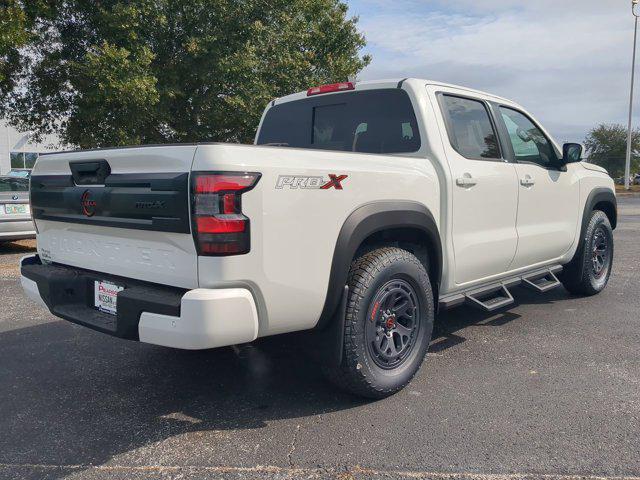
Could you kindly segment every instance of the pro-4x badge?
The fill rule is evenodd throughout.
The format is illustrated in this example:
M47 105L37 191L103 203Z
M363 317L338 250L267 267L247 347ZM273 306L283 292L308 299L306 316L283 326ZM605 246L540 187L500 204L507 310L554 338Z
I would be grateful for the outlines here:
M282 175L278 177L276 188L278 189L282 189L286 187L293 189L318 189L327 190L333 188L337 190L343 190L342 182L349 176L347 175L328 174L328 179L323 176L310 176L288 175Z

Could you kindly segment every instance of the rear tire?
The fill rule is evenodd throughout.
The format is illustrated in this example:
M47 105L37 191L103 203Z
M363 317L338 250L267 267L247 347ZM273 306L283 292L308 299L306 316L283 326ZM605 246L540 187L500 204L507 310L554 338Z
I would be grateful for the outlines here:
M325 373L334 384L351 393L368 398L379 399L396 393L409 383L421 365L426 354L432 334L434 317L434 302L431 284L425 268L415 256L408 251L393 247L386 247L371 251L354 260L351 266L348 279L349 291L343 336L343 353L341 365L334 368L325 368Z
M612 271L614 252L613 232L608 218L604 212L596 210L591 213L590 219L584 233L583 244L572 260L565 268L559 278L566 289L573 294L591 296L599 293L606 287Z

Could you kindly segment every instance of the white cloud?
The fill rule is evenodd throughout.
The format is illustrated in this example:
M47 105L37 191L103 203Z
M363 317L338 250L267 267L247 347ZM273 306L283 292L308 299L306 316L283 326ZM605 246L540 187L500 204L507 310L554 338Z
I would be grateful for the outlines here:
M459 0L455 2L410 0L406 1L375 0L375 10L359 6L360 26L365 34L374 57L373 63L361 76L366 79L394 76L412 76L452 82L486 90L518 101L530 110L562 140L580 140L590 128L601 122L624 122L628 97L633 22L630 12L630 2L585 0L581 1L537 0L533 2L518 0Z

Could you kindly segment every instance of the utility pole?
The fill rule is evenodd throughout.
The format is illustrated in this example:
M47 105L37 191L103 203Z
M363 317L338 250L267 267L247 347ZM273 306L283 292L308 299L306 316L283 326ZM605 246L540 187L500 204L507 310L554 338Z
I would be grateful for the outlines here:
M630 175L630 171L632 143L632 123L633 107L634 85L635 72L636 50L637 41L638 21L639 14L636 12L636 8L640 0L632 0L632 13L634 16L635 24L634 29L633 52L632 62L631 81L630 96L629 111L628 128L627 147L625 167L624 185L626 191L630 189L630 183L629 179Z

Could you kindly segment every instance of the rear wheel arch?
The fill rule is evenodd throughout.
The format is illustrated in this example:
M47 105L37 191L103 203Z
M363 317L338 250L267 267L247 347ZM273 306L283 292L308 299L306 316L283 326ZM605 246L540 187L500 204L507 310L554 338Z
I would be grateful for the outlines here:
M321 329L327 326L335 315L344 292L349 270L353 259L370 249L385 245L393 244L410 251L426 266L436 298L442 274L442 248L439 232L434 217L427 207L417 202L405 201L379 201L363 205L352 212L344 222L339 234L334 251L328 287L322 312L316 328Z
M418 258L429 274L430 280L435 285L439 280L439 275L440 267L435 251L434 242L429 236L426 231L415 226L397 227L386 228L373 233L366 238L361 244L355 254L353 258L359 257L369 251L386 246L394 246L410 252Z

